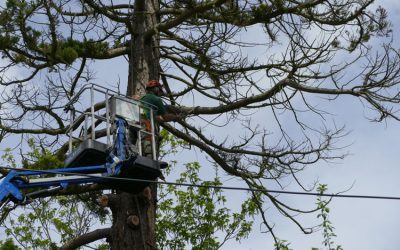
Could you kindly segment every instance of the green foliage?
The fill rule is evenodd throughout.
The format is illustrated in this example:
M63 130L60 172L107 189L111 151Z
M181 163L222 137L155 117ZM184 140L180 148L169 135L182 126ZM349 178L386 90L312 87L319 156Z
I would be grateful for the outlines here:
M330 200L324 200L321 195L317 199L317 205L320 212L317 216L317 218L321 218L322 220L321 226L323 231L322 230L324 241L323 239L323 244L326 248L328 250L343 250L343 249L340 245L334 246L335 244L333 240L333 238L337 236L334 232L334 227L329 219L329 216L330 210L328 206ZM327 190L327 185L325 184L320 184L317 190L320 194L324 194Z
M321 226L322 230L323 237L324 239L322 243L327 250L343 250L342 246L340 245L335 246L333 239L336 235L334 232L334 227L329 219L330 210L328 206L330 200L324 200L320 195L317 199L317 206L320 211L316 218L321 218L322 220ZM282 240L278 239L276 243L274 244L275 250L292 250L289 247L290 243L286 240ZM327 190L327 184L320 184L317 189L320 194L324 194ZM320 248L311 247L311 250L320 250Z
M50 61L57 62L61 62L67 65L71 65L76 59L84 54L87 56L95 57L97 55L107 53L107 49L109 48L109 44L106 42L96 42L91 39L83 41L83 42L71 39L71 38L66 39L60 38L55 45L47 43L41 43L39 46L40 51L47 56ZM55 50L55 54L53 54L54 47L52 46L56 46Z
M3 50L13 45L19 41L18 37L7 35L0 35L0 49Z
M95 203L93 197L97 197L99 193L94 193L72 196L62 196L31 201L29 205L19 208L14 213L10 213L5 222L1 225L7 237L7 241L0 241L0 249L57 249L61 245L80 235L88 232L94 224L102 225L107 221L108 211ZM23 166L32 169L38 169L57 168L62 167L63 162L48 150L37 146L34 140L28 140L29 151L24 157ZM14 168L18 165L11 150L7 149L1 158ZM14 239L22 248L17 247L12 239ZM98 249L106 249L104 246Z
M226 207L226 198L221 189L214 189L203 187L189 187L185 190L173 185L161 186L159 190L159 197L160 201L158 205L157 226L158 245L160 249L182 249L190 247L192 249L219 249L228 239L234 239L237 241L247 237L252 227L253 222L246 220L249 216L254 215L256 211L256 206L252 200L248 200L242 204L241 212L235 213ZM186 169L177 181L179 183L189 183L208 186L222 186L219 177L215 177L213 181L202 181L199 176L200 165L196 161L185 165ZM223 237L218 237L218 235L223 235Z
M7 238L7 239L3 241L4 240L0 240L0 250L18 250L22 249L18 247L11 238Z
M109 250L110 249L108 245L109 244L101 244L97 246L97 250Z
M178 138L174 136L166 130L162 129L160 132L161 143L160 144L160 155L162 156L174 154L178 153L178 149L181 148L188 146L188 143L183 140Z
M72 64L77 58L83 54L87 56L95 57L97 55L106 53L110 45L106 42L96 42L92 39L86 40L82 42L69 38L65 40L61 39L58 41L56 54L54 59L62 62L68 65ZM42 44L42 47L45 53L49 54L52 48L50 44Z
M15 158L13 154L13 152L10 148L6 148L4 151L4 153L1 157L1 159L8 163L12 168L16 168L17 166Z
M90 57L94 57L106 54L110 46L107 42L96 41L92 39L87 39L83 41L78 41L71 38L64 38L61 33L57 33L56 42L49 38L49 33L37 29L37 27L28 25L29 19L32 15L42 3L34 1L30 2L18 0L8 0L4 9L0 10L0 50L6 50L11 48L21 47L20 41L23 42L23 50L28 54L41 54L41 56L46 57L50 64L62 63L70 66L77 58L83 55ZM13 53L13 61L17 63L29 63L25 54ZM58 24L56 24L54 28L58 28ZM18 27L23 27L22 29Z
M36 200L27 206L19 209L15 215L10 215L2 227L4 227L6 236L15 239L23 249L58 249L59 246L85 233L89 232L92 226L97 223L99 225L106 221L104 217L99 216L96 212L85 206L85 203L81 202L74 196L65 196L48 199L50 198Z
M278 239L276 243L274 244L275 250L292 250L289 248L290 242L289 244L287 240L282 240Z
M22 166L25 168L34 169L49 169L62 168L64 164L63 160L58 157L54 153L47 149L42 147L40 147L35 143L34 139L30 138L32 139L28 139L29 152L27 153L22 162Z
M45 232L47 229L42 226L44 225L38 226L36 224L36 220L41 219L39 220L47 221L54 218L57 209L49 207L48 203L44 203L40 205L40 208L37 203L33 206L38 208L24 213L20 213L16 218L10 219L9 224L6 228L5 232L8 237L13 237L17 239L25 249L30 249L34 247L45 249L45 248L50 249L54 242L50 241L49 232ZM47 237L42 237L47 233Z
M219 187L223 185L217 174L212 181L203 181L199 175L201 167L197 161L185 164L186 168L175 182L180 183L190 183L207 187L181 187L173 185L159 185L159 200L157 214L157 244L160 249L218 249L227 241L231 239L240 241L248 236L253 226L252 218L257 212L257 203L251 198L244 201L237 213L227 207L227 198ZM109 221L108 210L98 206L94 200L100 193L90 193L74 196L62 196L54 198L36 200L21 210L15 215L10 216L2 227L5 229L6 240L0 241L0 249L54 249L74 238L89 231L94 223L103 224ZM38 169L62 167L63 161L47 150L39 146L32 139L27 141L30 149L24 158L24 167ZM328 201L318 197L317 204L320 211L317 218L322 218L322 226L324 239L323 244L328 250L343 250L340 245L334 247L334 228L329 220L329 214ZM187 145L182 140L178 140L166 131L162 131L164 153L177 153L179 148ZM7 149L1 158L13 167L18 167L11 150ZM288 241L278 239L274 246L274 250L290 250ZM320 185L317 190L322 194L327 190L327 185ZM96 249L108 249L108 244L101 243ZM206 186L214 186L218 188L210 188Z
M69 47L62 49L60 53L61 58L63 59L66 64L71 64L75 61L74 60L78 58L78 54L73 48Z

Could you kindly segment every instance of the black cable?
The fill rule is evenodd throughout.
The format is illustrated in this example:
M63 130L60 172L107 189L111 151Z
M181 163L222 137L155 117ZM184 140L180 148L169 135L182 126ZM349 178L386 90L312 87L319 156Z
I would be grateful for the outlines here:
M158 184L171 185L187 187L195 187L202 188L219 189L228 190L245 191L264 192L282 194L302 195L315 196L327 197L336 198L348 198L371 199L398 200L400 200L400 197L390 196L382 196L360 195L331 194L324 194L313 192L284 191L282 190L269 190L253 188L237 187L226 186L208 185L192 184L188 183L168 182L163 182L152 180L136 179L119 177L105 176L97 176L89 174L76 173L68 172L61 172L50 170L34 170L22 168L17 168L19 169L8 167L0 166L0 169L3 169L19 171L28 171L46 174L55 174L72 175L103 179L110 180L117 180L135 182L155 183Z

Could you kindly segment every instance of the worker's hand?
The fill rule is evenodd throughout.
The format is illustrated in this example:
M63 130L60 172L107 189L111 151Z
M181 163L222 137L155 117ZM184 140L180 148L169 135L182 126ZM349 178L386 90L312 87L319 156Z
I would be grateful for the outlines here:
M134 95L133 98L134 100L139 101L140 100L140 96L138 95Z

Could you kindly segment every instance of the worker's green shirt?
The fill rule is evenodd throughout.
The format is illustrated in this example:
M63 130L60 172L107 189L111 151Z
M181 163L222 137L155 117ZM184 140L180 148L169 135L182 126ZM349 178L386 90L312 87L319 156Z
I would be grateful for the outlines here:
M155 116L160 115L164 115L166 112L166 108L160 97L152 93L148 93L142 97L141 100L142 103L147 106L153 108L153 111ZM148 110L146 110L145 113L148 118L150 117L150 114ZM146 105L146 104L150 104L151 105Z

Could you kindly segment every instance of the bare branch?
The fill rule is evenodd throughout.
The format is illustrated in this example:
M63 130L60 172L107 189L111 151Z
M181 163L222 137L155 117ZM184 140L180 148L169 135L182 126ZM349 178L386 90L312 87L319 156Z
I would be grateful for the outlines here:
M83 234L69 242L58 249L62 250L72 250L93 242L101 239L110 237L111 233L111 228L105 228L101 229L97 229L91 232L84 234Z

